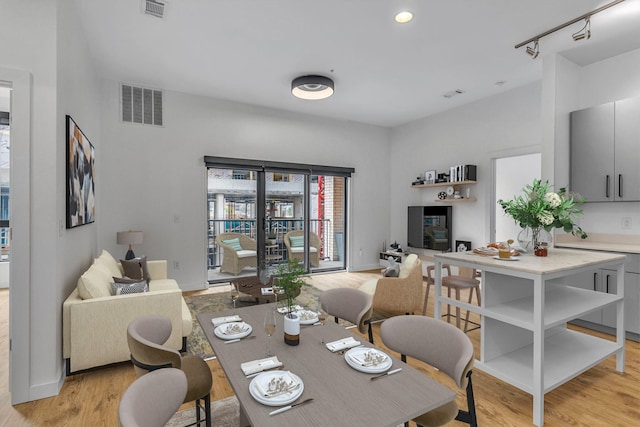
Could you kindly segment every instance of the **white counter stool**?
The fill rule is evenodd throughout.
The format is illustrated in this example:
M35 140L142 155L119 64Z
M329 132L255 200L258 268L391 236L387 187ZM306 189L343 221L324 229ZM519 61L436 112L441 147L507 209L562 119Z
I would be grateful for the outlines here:
M452 288L455 292L455 299L461 301L461 290L465 289L469 290L469 294L468 303L471 304L474 291L475 291L478 306L481 306L480 282L477 278L477 270L466 267L459 267L459 275L452 275L450 265L443 263L443 269L447 271L447 275L442 275L442 286L447 287L447 294L450 299ZM428 266L427 271L428 277L426 278L427 286L422 314L426 316L426 311L428 303L430 289L431 285L435 283L432 274L435 266ZM480 325L469 320L470 311L468 309L465 318L464 332L478 329ZM456 326L460 329L460 307L456 307ZM450 310L451 306L447 304L447 313L443 316L447 316L447 322L450 322L451 314ZM477 326L468 330L469 322Z

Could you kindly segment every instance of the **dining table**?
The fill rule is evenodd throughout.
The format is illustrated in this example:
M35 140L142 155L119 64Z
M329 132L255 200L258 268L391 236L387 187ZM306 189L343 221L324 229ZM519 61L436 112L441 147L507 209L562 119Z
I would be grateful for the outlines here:
M276 311L276 332L269 338L264 331L264 317L269 312L277 309L274 303L229 310L199 313L197 318L239 402L241 426L396 426L456 399L456 394L452 390L405 363L393 354L374 345L329 318L322 324L317 323L301 325L299 345L292 346L285 343L283 337L283 314ZM267 372L290 372L299 378L303 385L302 393L293 404L313 399L307 403L276 414L269 415L279 407L260 403L249 390L252 379L243 372L241 364L267 358L268 349L283 364L280 371L271 370ZM326 344L344 339L354 339L360 342L358 349L373 348L388 355L386 372L394 372L375 381L371 379L380 373L363 372L352 367L353 363L347 363L346 355L339 351L331 352ZM252 328L251 333L240 340L221 339L215 334L212 319L219 319L236 315Z

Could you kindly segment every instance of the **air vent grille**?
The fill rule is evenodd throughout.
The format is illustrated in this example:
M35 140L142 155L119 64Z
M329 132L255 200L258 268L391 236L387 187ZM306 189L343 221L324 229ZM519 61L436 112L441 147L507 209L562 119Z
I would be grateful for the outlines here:
M150 15L160 18L164 18L164 14L165 8L166 3L155 0L142 0L143 2L144 13Z
M162 91L122 84L121 87L121 110L122 114L121 118L123 122L134 123L158 126L163 126L163 95Z

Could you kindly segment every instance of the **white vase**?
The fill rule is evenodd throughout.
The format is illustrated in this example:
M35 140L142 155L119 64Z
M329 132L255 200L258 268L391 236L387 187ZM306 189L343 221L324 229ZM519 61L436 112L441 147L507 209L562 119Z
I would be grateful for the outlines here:
M290 345L295 346L299 344L300 336L300 319L297 315L292 313L289 313L284 316L284 340L286 344Z

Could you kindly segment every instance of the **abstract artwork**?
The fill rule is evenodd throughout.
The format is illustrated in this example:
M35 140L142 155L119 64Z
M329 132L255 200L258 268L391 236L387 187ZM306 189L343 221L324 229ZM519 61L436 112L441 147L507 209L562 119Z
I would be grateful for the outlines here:
M95 198L94 179L95 173L94 166L95 162L93 146L72 118L67 114L66 119L66 135L67 157L66 180L67 202L66 228L72 228L94 222L95 214Z

